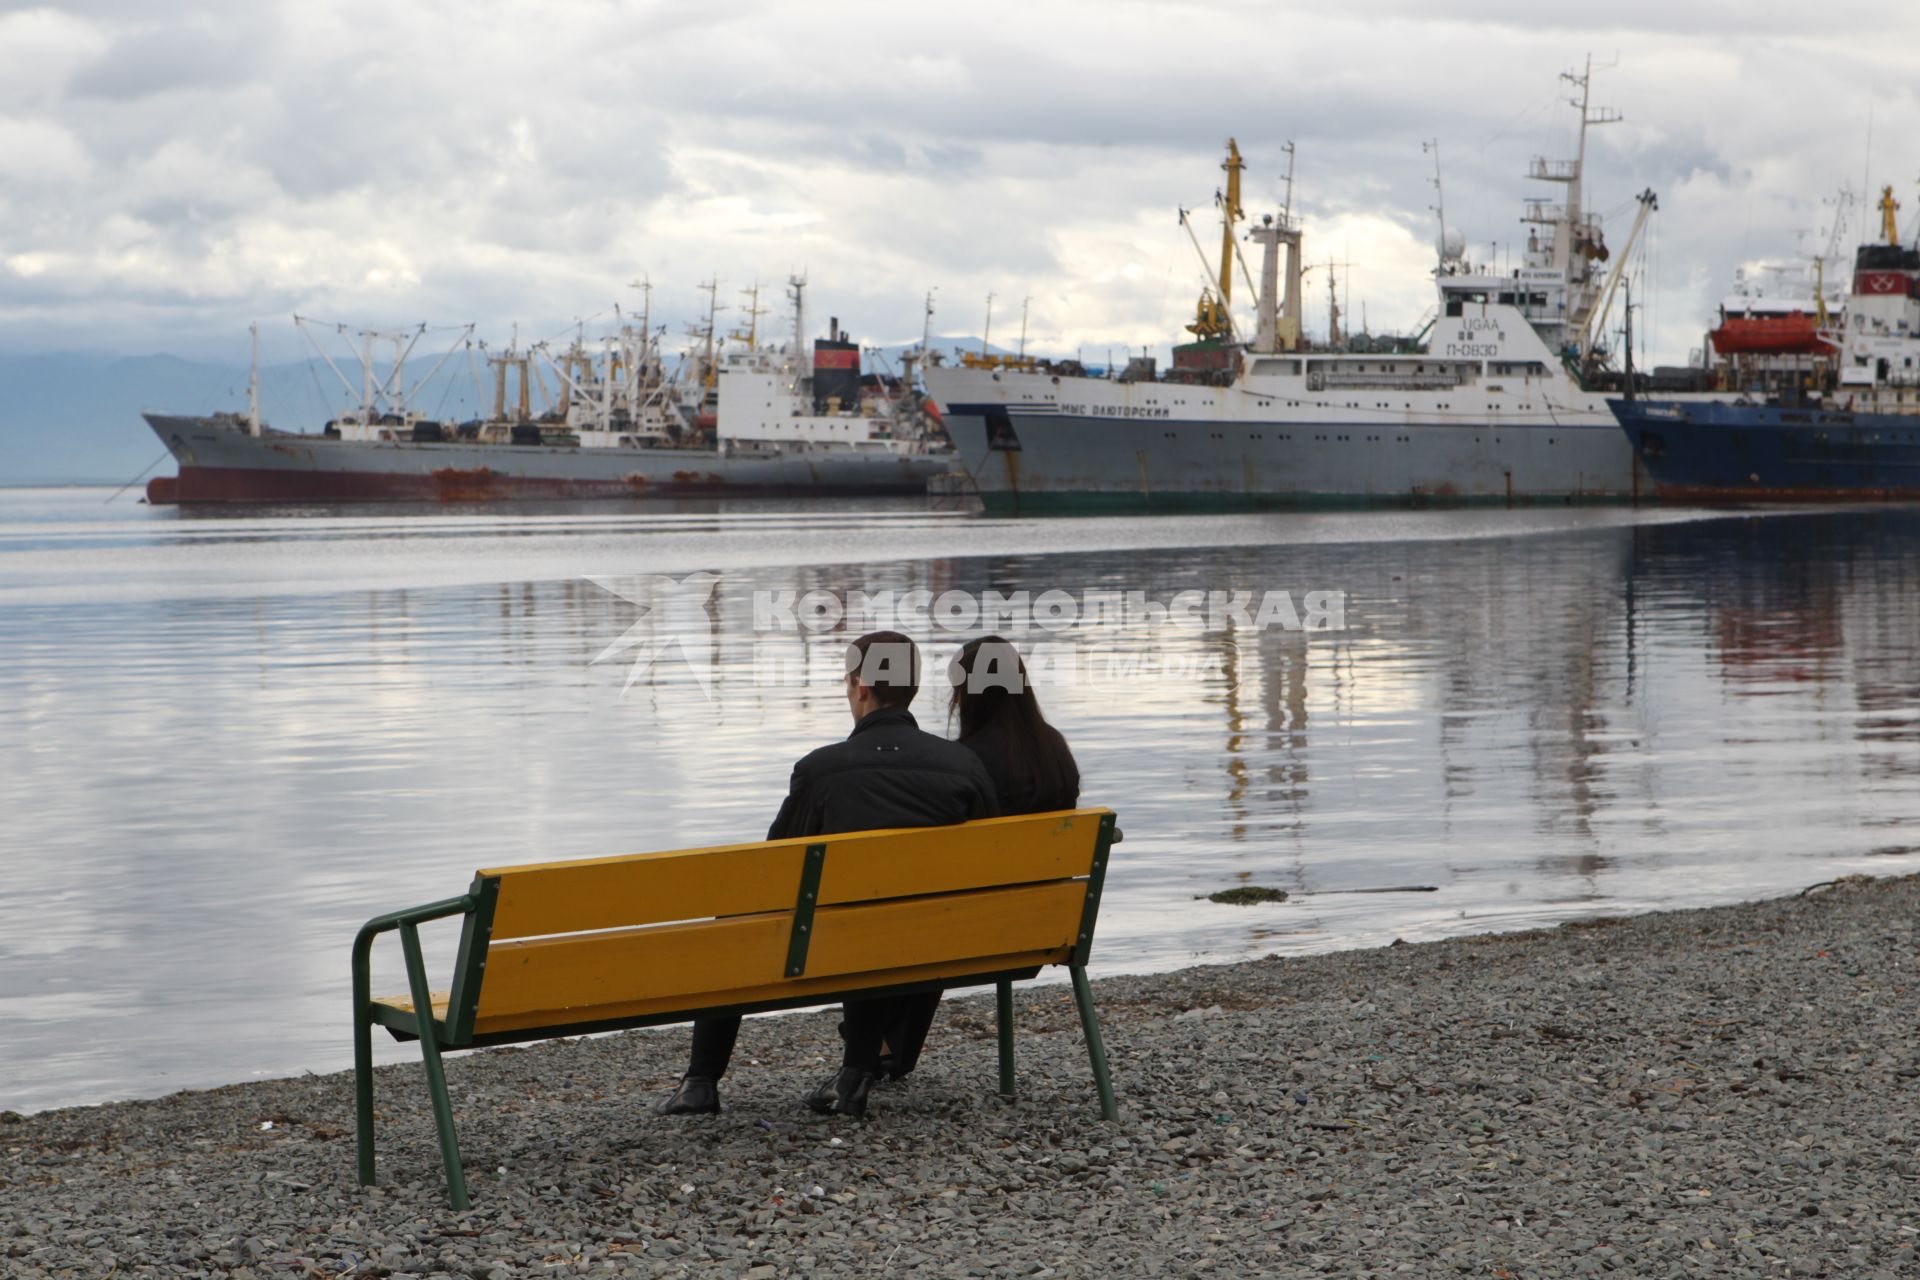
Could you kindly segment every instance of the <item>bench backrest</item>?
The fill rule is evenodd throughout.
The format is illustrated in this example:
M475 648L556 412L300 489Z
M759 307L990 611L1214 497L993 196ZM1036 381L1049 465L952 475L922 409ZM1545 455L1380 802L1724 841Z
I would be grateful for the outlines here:
M768 1004L815 994L973 976L1084 960L1092 938L1114 820L1109 809L1083 809L927 828L888 830L481 870L470 890L479 906L469 915L446 1015L447 1040L458 1044L483 1020L491 1030L587 1026L668 1014Z

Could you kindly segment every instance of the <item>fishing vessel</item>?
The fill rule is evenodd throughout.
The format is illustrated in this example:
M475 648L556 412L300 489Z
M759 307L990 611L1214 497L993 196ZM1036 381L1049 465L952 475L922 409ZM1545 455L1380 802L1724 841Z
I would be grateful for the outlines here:
M503 500L717 496L845 497L924 494L930 479L948 472L952 449L899 379L861 373L859 348L838 328L823 341L807 343L800 282L793 283L796 331L790 345L763 349L754 330L740 351L724 352L709 328L705 349L667 372L649 322L605 334L596 353L582 338L558 353L540 346L488 355L495 382L492 416L459 424L432 420L411 406L404 367L421 332L360 334L360 403L315 433L278 430L260 420L257 329L246 413L142 415L178 462L178 474L149 482L148 500L157 503L476 502ZM531 392L537 374L551 374L559 389L554 404L536 413ZM378 367L374 355L384 341L393 343L390 364ZM322 348L324 361L350 390L352 383Z
M1286 202L1247 234L1264 251L1251 333L1231 305L1235 270L1252 279L1238 252L1241 159L1236 143L1228 143L1220 257L1190 324L1193 340L1173 348L1171 369L1139 356L1115 375L1091 376L1077 364L970 354L923 370L964 465L988 510L1233 508L1314 503L1551 502L1630 499L1641 494L1643 477L1606 404L1608 315L1632 247L1657 201L1643 191L1632 230L1615 253L1585 201L1587 132L1621 116L1591 106L1592 63L1565 76L1578 117L1578 148L1572 160L1534 158L1526 175L1559 193L1524 205L1529 234L1520 265L1505 270L1469 261L1463 237L1440 216L1435 306L1425 326L1410 339L1340 334L1336 315L1325 342L1313 344L1302 335L1303 229Z
M1753 363L1739 350L1723 355L1715 376L1743 393L1733 402L1697 402L1623 396L1611 405L1662 498L1698 503L1920 499L1920 243L1903 243L1898 229L1898 205L1890 185L1882 192L1880 238L1858 248L1842 322L1817 331L1817 346L1784 368L1776 361Z

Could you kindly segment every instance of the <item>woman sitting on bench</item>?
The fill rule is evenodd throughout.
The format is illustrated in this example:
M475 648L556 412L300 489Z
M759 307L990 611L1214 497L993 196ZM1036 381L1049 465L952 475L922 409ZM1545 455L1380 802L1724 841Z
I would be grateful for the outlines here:
M993 782L1002 816L1011 816L1075 809L1081 785L1077 765L1063 735L1044 718L1020 653L1012 643L994 634L967 642L948 666L948 677L953 686L948 720L958 722L958 741L979 756ZM880 1074L887 1079L900 1080L914 1069L940 1000L938 991L893 998L890 1003L886 1047L880 1060Z

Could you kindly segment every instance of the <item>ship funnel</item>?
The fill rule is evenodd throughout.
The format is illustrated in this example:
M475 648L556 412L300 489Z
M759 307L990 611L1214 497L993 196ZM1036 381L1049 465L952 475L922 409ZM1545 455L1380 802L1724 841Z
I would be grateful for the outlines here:
M812 381L816 415L834 412L830 405L858 407L861 370L858 348L838 326L837 317L830 317L828 338L815 341Z

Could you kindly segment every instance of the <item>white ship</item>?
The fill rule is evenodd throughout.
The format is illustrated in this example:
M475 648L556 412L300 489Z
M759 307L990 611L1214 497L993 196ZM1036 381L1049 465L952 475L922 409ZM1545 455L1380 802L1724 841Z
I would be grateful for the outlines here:
M1599 221L1584 208L1586 130L1620 117L1590 105L1591 63L1566 77L1579 118L1579 146L1572 161L1534 158L1527 176L1558 189L1561 198L1526 201L1530 234L1521 265L1505 271L1467 261L1461 236L1441 225L1433 319L1414 340L1342 339L1335 322L1327 344L1311 346L1300 335L1303 230L1285 206L1248 234L1265 251L1251 335L1230 308L1241 161L1230 141L1218 283L1202 295L1192 343L1174 348L1173 368L1162 374L1142 357L1117 376L1089 377L1075 364L971 356L923 371L962 461L988 510L1233 508L1317 503L1546 502L1630 499L1642 495L1645 477L1604 398L1604 332L1632 245L1656 202L1643 192L1633 230L1619 253L1609 254Z
M758 342L757 308L749 308L757 321L736 336L744 345L720 357L717 369L716 430L737 451L770 450L938 460L944 472L953 453L941 427L925 410L923 398L914 390L911 362L898 377L882 368L863 375L860 349L839 326L837 316L829 319L827 338L813 340L809 362L804 278L794 276L787 285L793 312L793 341L776 348Z

